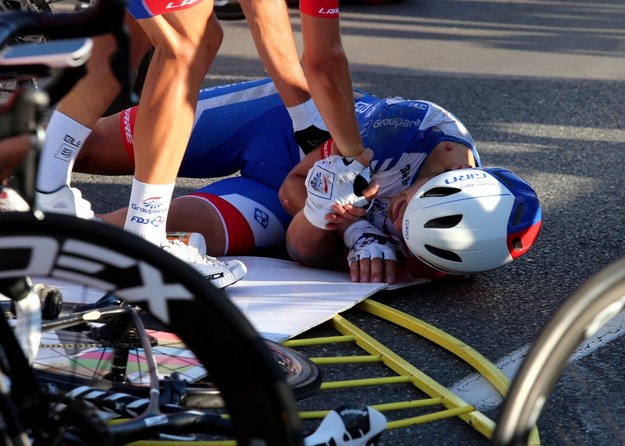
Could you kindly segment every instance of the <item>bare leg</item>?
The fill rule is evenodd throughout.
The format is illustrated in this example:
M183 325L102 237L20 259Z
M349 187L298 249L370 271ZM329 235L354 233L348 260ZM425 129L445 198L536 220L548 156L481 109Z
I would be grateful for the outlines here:
M94 47L93 54L87 64L88 73L58 105L57 110L73 118L91 129L115 97L119 93L120 87L110 68L109 59L115 48L115 42L113 37L107 35L94 38ZM130 34L131 44L131 67L135 69L150 47L150 43L145 34L133 19L129 15L126 21Z
M270 76L274 82L292 120L294 134L297 142L306 153L328 138L327 126L317 108L316 100L312 100L311 93L299 56L293 35L287 8L284 0L239 0L248 22L253 39L259 55ZM355 115L353 111L353 102L349 102L352 108L351 112L355 123ZM335 70L333 66L328 70Z
M73 214L85 218L93 218L90 204L80 196L78 191L69 187L74 164L96 121L106 109L114 97L118 94L120 87L110 68L109 58L115 49L114 39L110 35L94 38L94 51L87 65L88 73L58 105L57 109L51 116L41 157L37 180L37 205L45 211ZM149 47L149 43L137 25L129 22L132 45L131 66L136 66Z
M8 179L25 158L28 153L30 145L30 141L29 137L25 135L14 137L0 140L0 180Z
M226 251L225 230L221 219L213 207L203 199L191 196L183 196L172 201L167 221L167 231L196 232L201 234L205 237L206 243L207 254L211 256L224 256ZM123 208L110 213L97 216L107 223L122 227L126 218L127 208Z
M95 48L87 66L89 75L82 79L74 88L58 105L57 110L72 116L76 115L78 122L91 128L111 101L119 91L119 86L110 70L109 57L115 47L113 38L106 36L94 37ZM8 178L25 157L30 147L28 136L20 136L6 139L0 141L0 179ZM128 18L127 23L131 36L132 45L131 50L131 66L136 67L150 47L150 42L135 21ZM104 144L118 144L111 141L106 141L107 135L112 137L120 132L109 132L114 128L109 126L104 129L98 129L99 124L94 128L98 141ZM84 171L93 173L114 174L119 173L107 170L122 158L116 158L115 162L109 162L100 167L100 172L96 171L96 164L83 166ZM104 146L98 152L98 159L92 154L87 157L97 163L106 162L107 154ZM77 164L77 170L81 170L81 159L84 155L81 150L78 155ZM93 91L105 92L102 96L94 95ZM124 171L118 174L131 172L124 167ZM116 146L110 149L116 151Z
M112 116L100 119L87 140L76 162L76 170L87 173L119 175L130 174L134 173L134 165L128 160L119 127L119 113ZM168 124L158 125L155 120L161 115L154 106L151 99L143 99L145 106L138 115L137 122L141 116L142 124L136 123L133 138L136 144L144 144L152 148L162 156L164 151L179 156L178 152L186 149L186 144L181 144L183 134L173 121ZM213 61L221 42L221 28L213 16L210 20L208 35L215 36L203 44L206 55L197 57ZM163 128L165 134L173 133L175 142L170 143L175 149L165 150L164 142L160 140L160 132ZM186 108L188 98L194 98L191 109L194 113L200 86L195 91L189 90L183 101ZM149 182L148 177L138 173L139 167L136 176L140 181ZM178 167L167 166L169 170L173 171L177 174ZM141 157L143 152L140 148L134 155ZM145 160L138 158L138 165L146 164ZM205 76L198 73L199 84ZM155 103L168 102L159 97ZM159 60L154 60L151 66L157 66ZM148 91L144 91L143 98L149 95ZM157 70L157 74L163 75L161 71ZM176 119L181 116L174 113ZM163 104L169 108L171 104ZM148 105L147 112L143 112ZM183 102L174 102L175 105Z
M78 172L102 175L132 175L134 169L134 165L128 157L122 140L123 136L119 127L119 114L115 114L98 120L92 132L86 141L81 150L75 164L74 171Z
M161 184L174 182L190 135L197 101L202 82L215 56L215 41L221 42L219 25L212 19L210 27L206 24L212 10L212 0L206 0L200 4L192 8L139 21L142 27L152 41L155 51L147 75L140 102L135 125L135 156L136 160L135 177L144 183Z
M128 159L119 129L119 114L111 116L98 120L91 134L84 144L76 160L74 171L78 172L105 175L132 175L135 165ZM0 141L0 179L6 179L10 177L26 156L30 148L29 137L25 135L9 138Z
M207 249L207 254L213 256L220 256L225 255L226 247L226 239L225 230L222 220L211 204L207 203L204 199L192 196L186 196L175 199L172 203L169 214L167 227L168 231L173 231L196 232L200 233L205 237Z
M128 212L124 228L158 245L165 244L166 221L177 174L191 134L200 86L215 56L215 48L220 45L222 36L221 27L212 14L213 5L212 0L205 0L191 8L141 20L140 24L150 39L155 49L147 74L136 116L134 132L135 167Z

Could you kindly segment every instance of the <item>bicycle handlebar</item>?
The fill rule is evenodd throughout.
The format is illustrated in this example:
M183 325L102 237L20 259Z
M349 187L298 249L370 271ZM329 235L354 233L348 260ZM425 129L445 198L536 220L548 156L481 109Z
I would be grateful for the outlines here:
M136 102L130 83L130 47L128 33L124 21L124 17L126 9L126 0L98 0L93 6L79 12L64 13L41 12L41 13L17 11L0 14L0 48L10 44L10 39L19 35L44 35L50 39L89 37L110 33L116 38L117 51L111 56L111 68L122 88L122 92L128 96L132 103Z
M126 0L99 0L92 6L80 12L70 13L61 13L43 12L39 13L18 11L0 14L0 45L5 46L12 37L22 34L41 34L53 39L58 38L89 37L110 32L115 33L117 29L122 27L126 4Z

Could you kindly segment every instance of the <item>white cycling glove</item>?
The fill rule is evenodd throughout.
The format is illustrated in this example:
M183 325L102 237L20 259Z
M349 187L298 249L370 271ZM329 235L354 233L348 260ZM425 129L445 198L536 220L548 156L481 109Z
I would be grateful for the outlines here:
M350 204L360 208L368 204L362 193L371 180L371 172L369 167L365 167L355 159L349 161L340 155L332 155L315 163L308 173L306 179L307 197L304 209L304 214L309 222L320 229L325 229L326 224L325 215L333 212L331 206L335 204L343 205Z
M365 220L359 220L350 226L344 233L344 240L345 244L350 250L347 258L349 266L356 261L363 259L368 259L381 258L387 260L397 261L396 251L398 243Z

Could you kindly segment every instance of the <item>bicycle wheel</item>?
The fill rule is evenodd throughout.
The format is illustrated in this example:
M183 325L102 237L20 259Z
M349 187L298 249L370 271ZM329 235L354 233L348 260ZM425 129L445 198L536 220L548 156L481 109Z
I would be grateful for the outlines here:
M498 445L527 445L529 434L541 414L543 407L574 351L583 341L592 336L618 313L622 311L625 304L625 258L604 269L590 279L565 302L543 329L528 354L513 381L504 402L493 437L494 443Z
M135 327L120 320L119 308L105 306L116 300L109 296L101 300L102 304L89 306L98 309L97 320L91 315L88 324L82 317L83 311L75 312L77 305L65 302L63 306L72 310L70 314L45 321L39 357L34 363L36 375L44 382L67 391L79 384L89 386L96 380L107 381L98 383L98 387L146 398L150 391L150 379L145 353L138 339ZM199 365L197 359L176 337L160 324L149 319L146 323L147 332L151 339L152 351L158 361L162 404L180 404L186 407L200 408L223 407L223 401L209 373ZM266 344L296 399L301 399L310 396L320 388L322 378L318 367L307 358L294 350L266 339ZM60 302L58 291L49 288L47 296L54 299L44 299L44 308L51 305L49 300L56 300L56 307Z
M311 396L319 390L322 380L322 376L318 366L305 356L298 352L290 348L271 341L266 341L269 348L278 364L285 373L287 383L298 400Z
M265 340L266 345L280 369L288 386L296 400L306 398L316 393L320 388L322 381L321 371L310 359L292 349L271 341ZM187 407L194 408L211 408L224 406L219 390L213 384L210 374L201 379L197 379L184 388L185 397L182 403ZM119 391L135 392L125 387ZM175 382L170 379L164 383L171 385Z
M62 215L47 215L40 219L29 213L6 213L0 219L0 279L19 277L50 278L66 281L105 293L112 292L123 300L148 312L178 336L209 372L219 390L234 430L234 438L242 445L303 445L299 419L292 394L265 343L252 326L225 295L207 282L189 266L147 242L124 231L104 224L82 220Z

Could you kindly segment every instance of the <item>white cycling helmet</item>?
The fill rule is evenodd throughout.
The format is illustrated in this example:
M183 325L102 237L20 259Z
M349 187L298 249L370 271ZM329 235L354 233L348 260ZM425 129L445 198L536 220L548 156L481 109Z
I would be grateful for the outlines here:
M403 237L408 247L415 256L428 265L441 271L453 274L468 274L486 271L505 265L528 251L537 238L542 222L542 213L537 195L528 183L509 170L495 167L453 170L439 175L426 182L415 194L406 208L403 221Z

